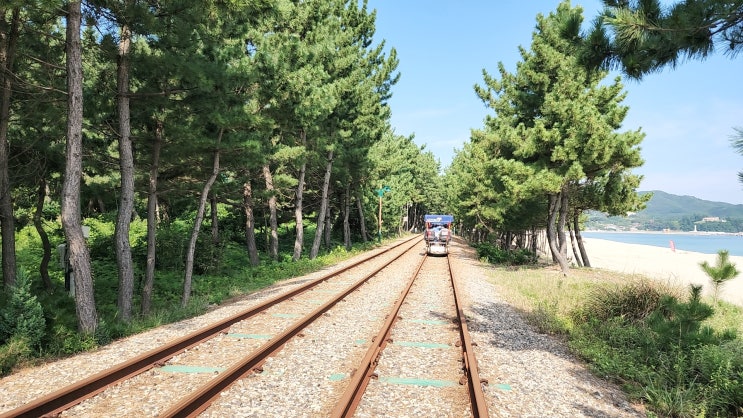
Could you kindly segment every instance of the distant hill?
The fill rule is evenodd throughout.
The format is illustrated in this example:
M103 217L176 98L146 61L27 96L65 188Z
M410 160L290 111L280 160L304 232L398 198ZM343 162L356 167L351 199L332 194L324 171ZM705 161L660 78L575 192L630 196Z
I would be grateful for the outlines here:
M739 204L737 205L721 202L714 202L700 199L690 196L682 196L670 194L662 191L652 191L653 196L645 209L637 214L638 216L645 217L665 219L698 216L743 219L743 205ZM639 192L639 194L645 194L649 192Z
M608 217L602 213L593 211L588 213L588 218L585 224L585 229L606 230L648 230L652 231L665 230L690 231L695 230L701 231L739 233L743 232L743 205L709 201L690 196L679 196L656 190L648 192L637 192L641 194L652 193L652 198L646 203L646 209L625 217ZM719 221L713 220L704 220L704 218L719 218Z

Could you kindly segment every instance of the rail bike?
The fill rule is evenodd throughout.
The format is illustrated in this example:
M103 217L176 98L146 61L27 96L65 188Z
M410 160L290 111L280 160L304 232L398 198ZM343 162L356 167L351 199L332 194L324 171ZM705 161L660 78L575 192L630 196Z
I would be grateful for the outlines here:
M452 215L426 214L424 217L425 226L424 235L424 240L426 244L427 253L430 255L447 255L449 251L449 245L451 241L452 231L451 229L454 219Z

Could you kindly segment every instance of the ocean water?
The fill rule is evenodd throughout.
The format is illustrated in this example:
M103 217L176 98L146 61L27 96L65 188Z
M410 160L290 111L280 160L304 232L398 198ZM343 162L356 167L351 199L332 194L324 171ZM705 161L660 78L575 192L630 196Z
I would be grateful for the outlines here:
M720 250L727 250L731 256L743 256L743 236L739 235L713 235L689 233L620 232L581 232L581 235L587 238L594 238L625 243L647 245L666 248L670 248L672 241L676 250L688 251L709 254L716 254Z

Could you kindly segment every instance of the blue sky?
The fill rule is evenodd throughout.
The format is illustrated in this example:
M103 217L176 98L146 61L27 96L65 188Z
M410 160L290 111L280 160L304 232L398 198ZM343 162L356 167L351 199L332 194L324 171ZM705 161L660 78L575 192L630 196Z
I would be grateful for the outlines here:
M448 166L455 151L469 140L471 129L482 129L485 116L491 113L475 95L473 85L483 84L482 69L497 77L497 62L501 62L512 72L520 60L519 45L529 50L538 12L547 15L558 7L559 0L369 0L369 8L377 11L375 40L397 49L401 79L393 88L393 95L389 102L392 112L392 124L397 134L407 136L414 133L416 142L435 155L444 167ZM743 184L739 183L737 173L743 170L743 157L733 151L730 142L735 127L743 128L743 55L733 59L720 52L703 61L688 61L673 69L669 68L636 81L622 78L628 96L623 103L630 107L622 131L640 129L647 134L641 145L645 165L634 172L645 176L639 190L659 190L678 195L687 195L714 201L743 204ZM600 0L572 1L572 5L583 7L586 28L602 8Z

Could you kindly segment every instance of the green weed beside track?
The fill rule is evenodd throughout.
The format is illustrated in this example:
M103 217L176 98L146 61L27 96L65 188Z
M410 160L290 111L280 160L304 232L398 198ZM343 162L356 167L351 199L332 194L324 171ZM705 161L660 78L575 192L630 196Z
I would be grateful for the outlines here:
M620 384L634 401L646 405L650 416L675 417L743 417L743 308L723 302L702 299L700 289L688 288L673 288L647 278L593 269L573 269L567 278L554 268L542 266L518 267L495 267L490 279L498 288L501 295L541 331L563 338L575 354L584 360L595 374Z

